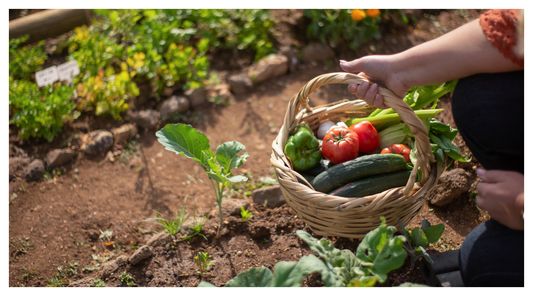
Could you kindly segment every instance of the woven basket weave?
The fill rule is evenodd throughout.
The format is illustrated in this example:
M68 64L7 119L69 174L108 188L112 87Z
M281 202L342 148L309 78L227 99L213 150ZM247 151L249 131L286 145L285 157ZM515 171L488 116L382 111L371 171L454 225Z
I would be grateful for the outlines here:
M360 76L349 73L329 73L317 77L309 81L290 101L284 119L284 123L272 145L271 164L274 166L281 190L288 204L312 229L316 234L326 236L337 236L351 238L364 238L365 234L374 229L381 223L380 216L385 217L388 224L398 226L398 220L406 225L418 214L424 203L424 196L436 183L444 168L436 163L432 154L427 132L424 125L409 106L391 91L385 88L379 88L379 92L384 98L384 103L398 113L403 122L407 124L414 135L417 152L417 160L407 184L403 187L392 188L381 193L358 198L349 198L334 196L316 191L297 181L297 177L305 180L299 173L291 169L290 161L284 154L284 147L289 136L300 123L307 122L315 133L320 123L329 120L334 122L343 121L353 117L363 117L376 108L368 106L363 100L343 101L311 108L308 104L308 96L321 86L335 83L342 84L361 83L368 80ZM422 177L421 182L416 182L417 167L421 167Z

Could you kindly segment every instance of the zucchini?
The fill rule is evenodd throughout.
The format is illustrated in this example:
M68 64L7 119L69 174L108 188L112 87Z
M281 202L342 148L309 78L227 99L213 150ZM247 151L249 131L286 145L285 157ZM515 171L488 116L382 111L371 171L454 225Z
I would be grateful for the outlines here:
M359 157L333 166L315 177L312 184L315 190L325 193L329 192L334 189L344 185L350 182L358 180L369 176L406 169L406 161L401 155L395 154L372 154Z
M302 174L302 175L307 181L307 183L308 181L311 185L315 177L314 176L306 175ZM299 177L297 177L298 182L309 187L308 184Z
M405 171L401 171L377 175L361 179L347 184L328 193L332 195L344 197L362 197L382 192L391 188L405 186L412 171L407 170Z

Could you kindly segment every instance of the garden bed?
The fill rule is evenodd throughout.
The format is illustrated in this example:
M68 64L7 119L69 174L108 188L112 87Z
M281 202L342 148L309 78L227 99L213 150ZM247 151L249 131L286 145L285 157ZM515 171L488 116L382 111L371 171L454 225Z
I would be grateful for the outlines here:
M92 155L80 153L75 159L46 173L46 178L30 183L20 176L22 168L13 171L14 176L9 185L9 286L83 286L93 284L96 279L102 279L106 286L141 286L192 287L204 280L220 287L241 272L257 265L273 269L278 261L295 261L314 252L296 234L297 229L310 230L286 205L274 208L255 203L250 195L254 189L272 185L273 171L270 165L271 145L279 130L290 98L309 80L323 73L342 71L337 63L340 58L348 60L368 54L388 54L398 52L438 36L476 18L480 11L453 11L417 12L418 22L413 27L390 21L382 33L382 39L371 41L353 51L340 44L335 50L335 57L325 61L300 61L288 73L256 85L246 92L234 95L229 105L207 102L193 107L177 120L191 124L209 138L212 150L224 142L236 140L245 145L249 158L237 171L251 179L245 184L235 185L227 197L246 202L253 217L244 223L238 215L231 215L232 205L225 205L224 225L220 237L216 238L218 218L213 190L206 176L195 162L168 151L156 140L155 132L173 120L160 121L155 128L138 127L138 135L120 147L114 146L111 150L120 152L114 161L106 161L106 153ZM428 248L428 253L441 252L458 248L467 234L476 226L489 218L485 212L478 209L468 196L475 186L448 204L440 207L428 204L409 226L416 227L426 218L431 224L444 223L445 229L440 240ZM51 142L33 139L23 140L18 137L18 128L10 126L10 158L43 159L50 150L67 147L79 149L83 134L100 129L111 130L131 121L125 115L120 120L98 116L88 111L64 127ZM158 233L163 228L146 220L156 216L154 210L171 219L184 205L189 216L207 214L209 218L201 231L207 239L197 236L182 242L177 242L183 235L172 236ZM279 10L272 14L280 20L277 26L285 35L277 41L281 46L295 44L303 48L310 40L295 37L304 25L290 18L303 15L301 11ZM313 106L337 101L344 98L354 99L342 85L328 85L315 92L310 98ZM221 73L237 73L239 65L249 65L254 59L244 54L239 55L241 61L232 66L215 61L226 59L233 53L221 51L208 57ZM199 251L208 252L216 263L203 275L198 275L194 257ZM454 127L449 96L445 96L439 103L439 108L446 109L437 118ZM403 267L390 273L383 286L396 286L410 267L407 259ZM355 251L360 241L343 238L327 237L337 248ZM151 97L136 107L137 111L158 106L168 97L163 94L159 98ZM133 254L151 241L149 256L135 264L129 262ZM468 164L450 163L449 169L462 167L475 180L474 167L479 164L474 160ZM407 277L408 282L425 284L417 266ZM312 274L302 282L302 286L321 286L320 277ZM459 135L455 142L463 152L468 152ZM58 64L65 61L65 56L57 55Z

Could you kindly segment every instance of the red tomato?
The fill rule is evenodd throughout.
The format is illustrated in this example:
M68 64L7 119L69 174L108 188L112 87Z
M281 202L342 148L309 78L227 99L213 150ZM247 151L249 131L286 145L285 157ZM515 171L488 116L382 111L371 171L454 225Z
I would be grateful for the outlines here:
M381 154L401 154L405 159L407 163L411 163L410 156L410 148L405 145L401 144L394 144L389 147L384 148L381 152Z
M359 151L362 152L369 153L374 151L379 148L380 139L377 131L372 124L368 121L363 121L352 125L348 128L357 133L359 140Z
M359 150L359 139L357 134L351 130L347 128L339 127L335 127L328 132L324 138L322 146L322 152L323 156L335 164L338 164L350 160L354 159L357 157Z

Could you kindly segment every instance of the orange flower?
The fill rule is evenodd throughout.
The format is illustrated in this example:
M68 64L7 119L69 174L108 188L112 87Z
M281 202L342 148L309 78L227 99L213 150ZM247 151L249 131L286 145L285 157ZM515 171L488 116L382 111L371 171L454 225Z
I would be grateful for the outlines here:
M359 21L365 18L366 16L366 15L364 11L360 9L353 9L351 12L351 16L354 21Z
M367 9L366 11L367 15L373 18L374 18L380 15L380 10L378 9Z

